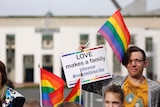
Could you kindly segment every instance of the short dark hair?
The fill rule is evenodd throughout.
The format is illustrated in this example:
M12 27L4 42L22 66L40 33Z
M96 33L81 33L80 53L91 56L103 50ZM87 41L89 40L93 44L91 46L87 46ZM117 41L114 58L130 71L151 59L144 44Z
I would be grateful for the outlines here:
M122 61L122 63L124 66L128 66L127 65L130 59L132 51L133 52L141 52L143 56L143 60L145 61L146 59L146 55L144 51L145 50L143 50L140 48L136 46L130 46L127 50Z
M111 92L115 93L120 94L120 99L123 103L124 101L124 93L123 89L120 88L122 87L115 84L110 85L109 88L108 86L104 92L104 99L107 92Z
M1 61L0 62L0 71L2 75L2 81L1 85L4 86L7 82L8 81L7 77L6 68L5 64Z

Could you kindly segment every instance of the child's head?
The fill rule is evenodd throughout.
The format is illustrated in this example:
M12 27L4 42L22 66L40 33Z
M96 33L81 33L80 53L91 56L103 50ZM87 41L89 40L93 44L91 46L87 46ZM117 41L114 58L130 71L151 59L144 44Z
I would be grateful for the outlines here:
M124 93L120 86L118 86L114 84L108 87L107 88L104 93L104 99L105 107L114 107L112 106L117 107L123 107L124 97Z

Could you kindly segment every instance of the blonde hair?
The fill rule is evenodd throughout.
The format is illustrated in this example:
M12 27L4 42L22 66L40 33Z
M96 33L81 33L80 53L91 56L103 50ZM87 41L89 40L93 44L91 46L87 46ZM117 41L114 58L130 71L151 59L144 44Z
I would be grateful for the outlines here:
M34 99L30 99L26 101L25 101L23 105L23 107L41 107L39 101L38 101Z
M82 107L82 106L76 103L72 102L64 102L59 105L57 106L60 107Z

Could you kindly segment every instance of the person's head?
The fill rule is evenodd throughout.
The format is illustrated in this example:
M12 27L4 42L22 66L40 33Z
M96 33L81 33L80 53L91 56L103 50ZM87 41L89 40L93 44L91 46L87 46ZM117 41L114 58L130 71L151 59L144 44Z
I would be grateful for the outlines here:
M144 51L145 50L143 50L140 48L136 46L130 46L127 50L124 57L122 61L122 63L128 70L129 76L134 77L134 78L142 76L143 72L143 70L146 66L147 68L148 62L146 59L146 55Z
M59 103L58 107L82 107L82 106L76 103L72 102L64 102L60 104Z
M114 84L110 86L105 89L104 94L104 106L107 107L123 107L124 101L124 93L120 86Z
M7 83L7 76L5 64L1 61L0 62L0 85L3 86Z
M25 101L23 105L23 107L41 107L39 101L38 101L34 99L30 99L26 101Z

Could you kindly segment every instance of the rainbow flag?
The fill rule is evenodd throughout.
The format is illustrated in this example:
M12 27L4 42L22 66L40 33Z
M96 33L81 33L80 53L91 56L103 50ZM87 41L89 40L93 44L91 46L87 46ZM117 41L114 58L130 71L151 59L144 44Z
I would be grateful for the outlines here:
M52 104L54 104L54 107L56 107L61 103L63 102L63 98L64 96L63 95L64 91L64 87L62 87L58 89L53 92L50 93L49 96L51 100Z
M125 24L122 16L119 10L117 10L106 22L98 31L98 33L100 33L108 42L114 52L118 58L119 61L121 62L127 49L129 44L130 44L130 34Z
M81 83L80 79L79 79L69 94L64 101L65 102L73 102L78 103L83 105L83 99L81 93Z
M61 88L63 87L64 89L64 82L62 78L61 80L61 78L46 70L41 68L41 94L42 92L41 96L42 100L42 105L47 106L52 106L57 104L51 102L55 102L53 100L54 99L50 99L49 94L56 91ZM59 101L60 101L64 99L59 99ZM64 94L62 93L64 92L60 93L60 94ZM59 102L55 101L57 103ZM63 91L62 89L61 91Z

